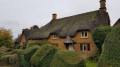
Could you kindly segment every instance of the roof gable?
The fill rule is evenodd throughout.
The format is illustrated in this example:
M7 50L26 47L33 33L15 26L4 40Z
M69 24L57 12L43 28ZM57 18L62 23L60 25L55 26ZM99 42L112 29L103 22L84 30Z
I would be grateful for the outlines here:
M113 26L115 26L119 24L120 24L120 18L119 18Z

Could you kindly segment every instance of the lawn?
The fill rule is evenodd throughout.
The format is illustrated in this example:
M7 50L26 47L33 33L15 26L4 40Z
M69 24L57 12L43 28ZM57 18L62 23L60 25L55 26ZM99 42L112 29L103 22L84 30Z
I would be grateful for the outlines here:
M99 63L92 61L90 61L86 60L86 67L97 67L97 64Z

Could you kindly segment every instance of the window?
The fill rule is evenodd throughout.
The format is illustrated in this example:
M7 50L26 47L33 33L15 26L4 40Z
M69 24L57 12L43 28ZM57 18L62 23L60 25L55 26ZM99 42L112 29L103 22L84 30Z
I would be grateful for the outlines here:
M87 50L90 51L90 44L87 44Z
M82 31L81 34L82 39L83 38L87 38L88 36L88 35L87 31Z
M83 49L83 45L81 43L80 45L80 51L84 50Z
M84 50L85 52L87 47L85 43L84 45Z
M90 44L80 44L80 51L90 51Z
M57 39L57 34L53 34L53 39Z

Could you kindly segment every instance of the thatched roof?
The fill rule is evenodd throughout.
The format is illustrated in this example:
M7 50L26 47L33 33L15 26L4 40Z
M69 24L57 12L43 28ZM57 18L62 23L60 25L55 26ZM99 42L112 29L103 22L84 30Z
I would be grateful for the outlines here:
M29 38L29 34L31 30L32 29L24 29L23 28L22 33L15 41L15 44L19 44L21 41L23 34L25 36L26 40L27 43Z
M109 16L107 12L101 12L98 10L96 11L94 11L81 14L76 15L63 18L59 19L52 20L47 24L41 28L36 30L31 30L31 33L30 31L29 36L30 34L29 39L36 39L34 40L49 38L50 34L55 33L60 37L63 37L70 36L70 37L75 35L77 31L81 30L85 30L86 29L91 31L95 28L101 26L106 26L110 25L109 18Z
M120 18L119 18L113 26L115 26L119 24L120 24Z

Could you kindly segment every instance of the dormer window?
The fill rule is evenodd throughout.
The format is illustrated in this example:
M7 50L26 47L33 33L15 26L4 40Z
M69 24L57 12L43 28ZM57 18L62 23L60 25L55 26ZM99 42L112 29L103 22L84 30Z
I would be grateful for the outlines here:
M57 34L53 34L53 39L57 39Z
M81 38L87 38L88 36L88 32L86 31L82 31L81 34Z

